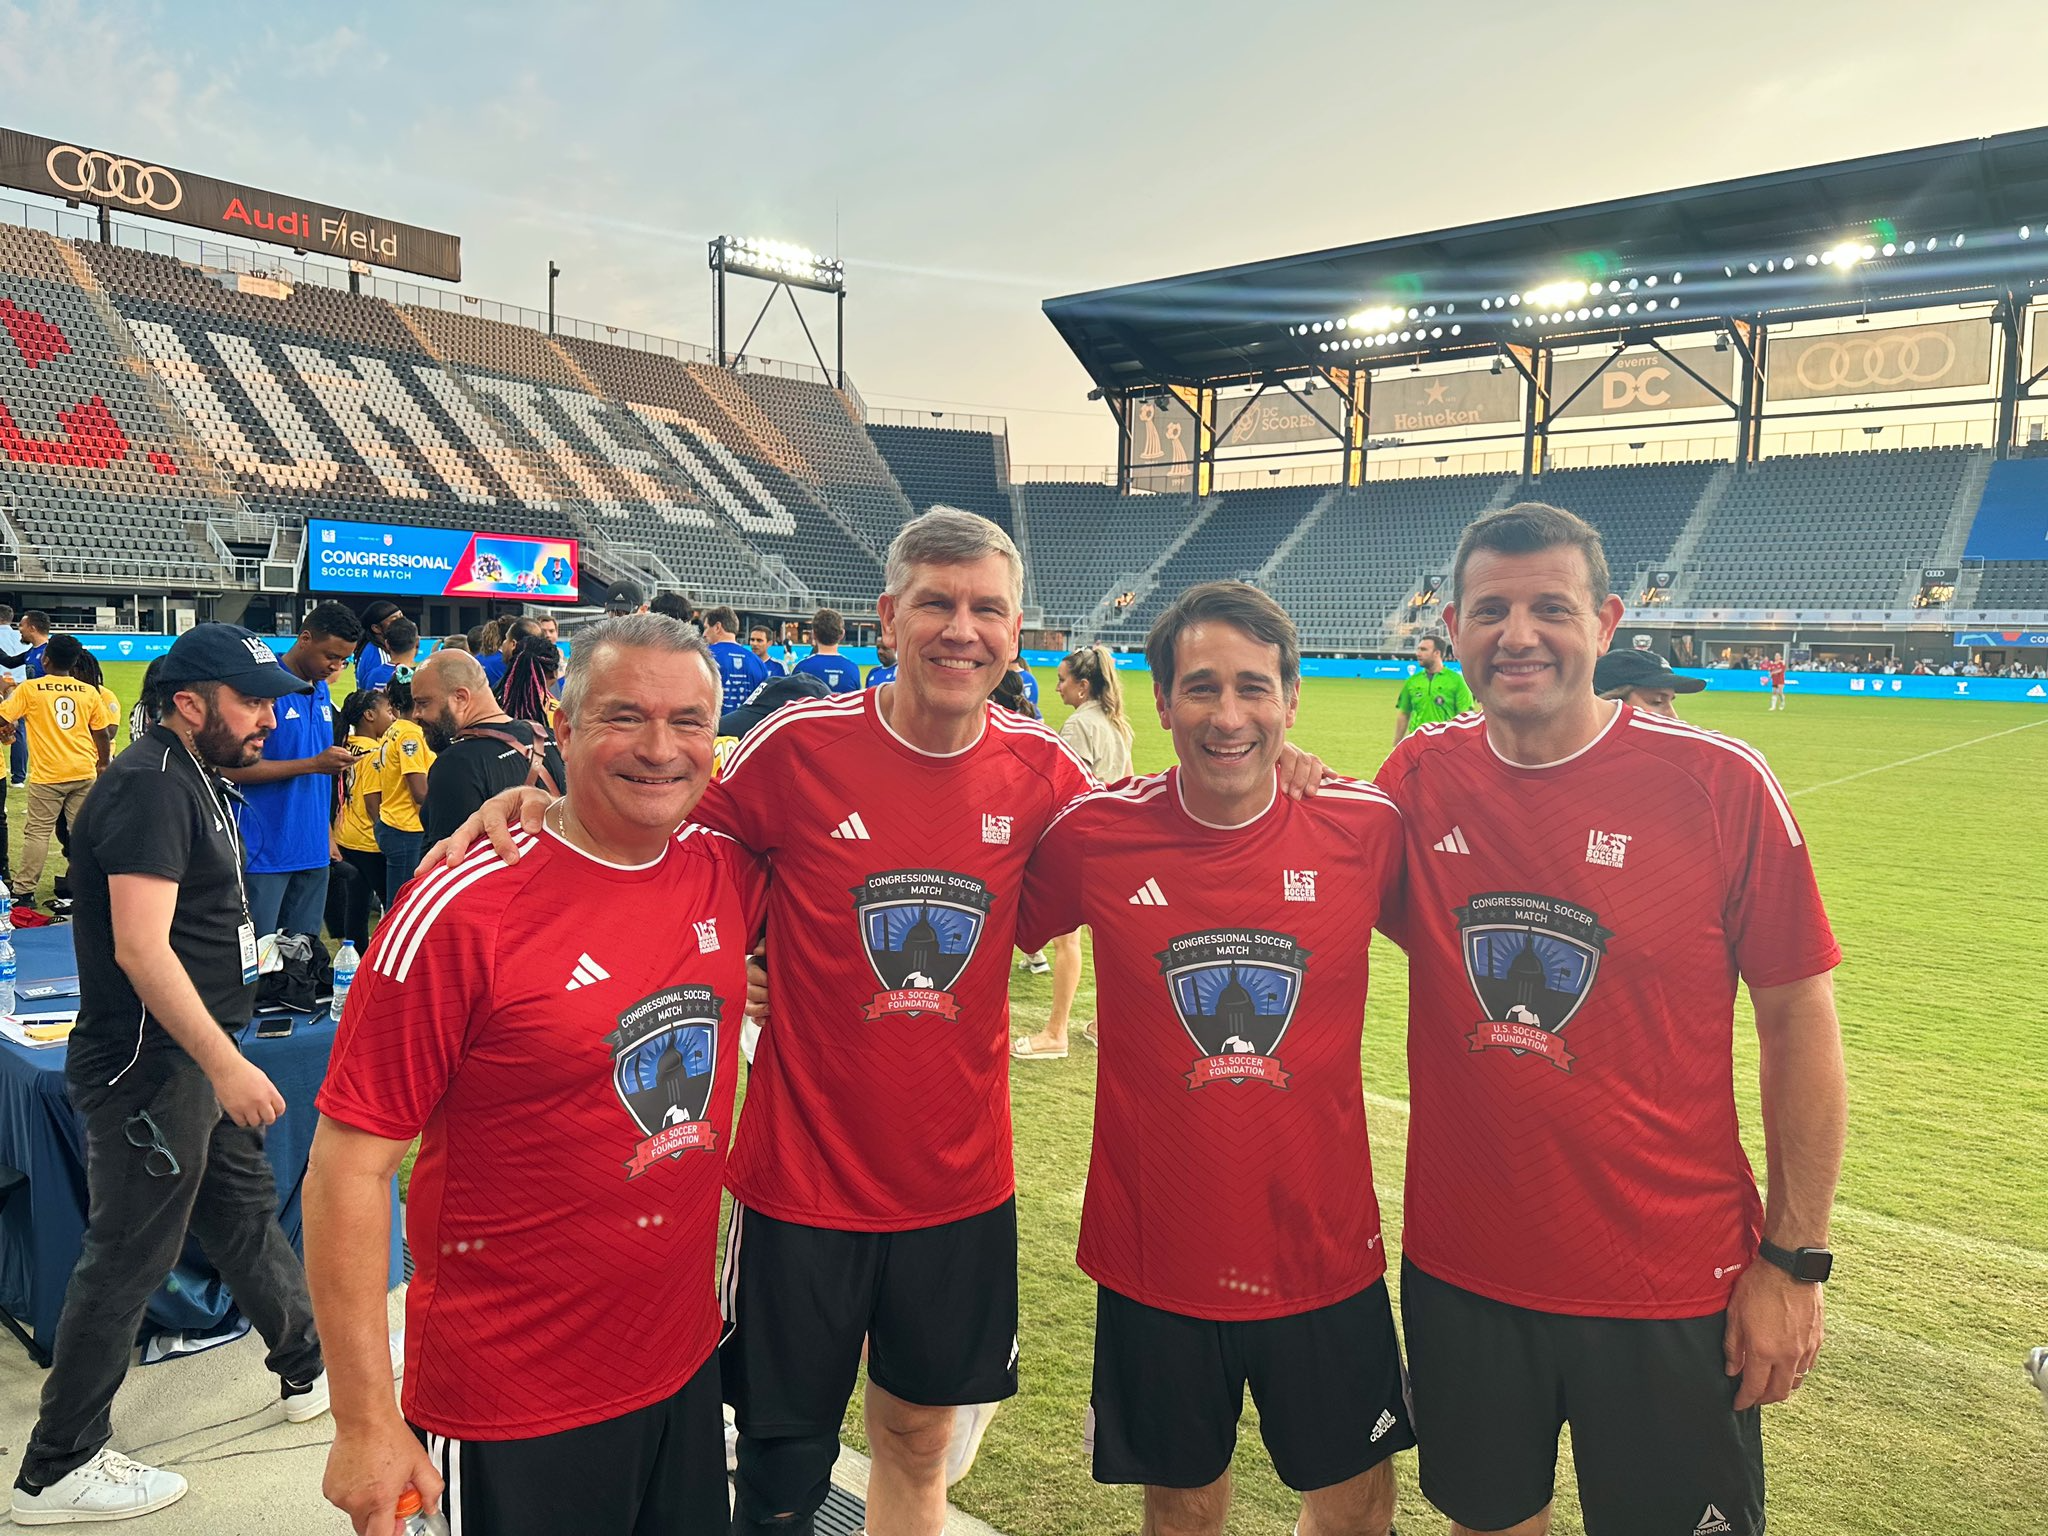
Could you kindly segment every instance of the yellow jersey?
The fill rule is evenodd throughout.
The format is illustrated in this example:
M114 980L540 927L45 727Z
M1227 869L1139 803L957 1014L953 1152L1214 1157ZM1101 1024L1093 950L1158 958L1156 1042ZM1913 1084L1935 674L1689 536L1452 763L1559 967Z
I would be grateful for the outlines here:
M378 819L395 829L414 832L424 831L419 808L404 777L409 773L427 774L435 758L419 725L411 720L402 718L393 722L384 734L378 756L378 786L382 796Z
M345 745L362 755L359 762L343 774L343 802L335 833L338 845L344 849L369 853L377 852L374 825L368 813L367 795L380 789L377 755L380 744L377 738L351 734Z
M0 704L0 719L19 723L26 718L29 728L29 783L62 784L94 779L98 770L99 754L92 732L113 726L117 716L104 705L99 688L68 676L50 675L21 682Z
M110 749L114 740L118 738L119 724L123 717L118 698L110 688L102 685L97 689L107 714L108 724L106 728L114 732L114 736L109 738Z

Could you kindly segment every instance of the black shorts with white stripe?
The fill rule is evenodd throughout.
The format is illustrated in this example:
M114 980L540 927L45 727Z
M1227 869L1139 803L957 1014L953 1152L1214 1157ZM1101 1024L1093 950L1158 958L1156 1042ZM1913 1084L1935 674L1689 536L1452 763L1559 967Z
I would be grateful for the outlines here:
M449 1439L412 1426L447 1483L442 1503L454 1536L709 1536L724 1536L730 1521L719 1366L716 1353L672 1396L612 1419L538 1437L489 1441Z

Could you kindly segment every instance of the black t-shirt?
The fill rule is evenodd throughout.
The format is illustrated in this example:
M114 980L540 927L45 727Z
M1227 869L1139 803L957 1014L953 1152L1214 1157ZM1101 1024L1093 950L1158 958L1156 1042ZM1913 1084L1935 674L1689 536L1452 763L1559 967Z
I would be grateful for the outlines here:
M436 757L428 772L427 799L422 818L425 840L430 845L450 835L493 794L526 784L530 763L526 753L505 741L489 736L461 736ZM492 721L488 729L510 735L525 745L544 737L546 767L558 789L565 786L565 773L559 751L547 733L526 720Z
M240 1030L251 1018L256 986L243 983L238 930L245 917L230 787L198 763L175 733L156 725L117 757L94 787L72 825L69 876L74 901L74 935L81 1007L69 1044L68 1074L105 1083L141 1055L182 1048L145 1009L115 957L109 890L110 875L150 875L175 881L178 888L169 941L210 1014L228 1031Z

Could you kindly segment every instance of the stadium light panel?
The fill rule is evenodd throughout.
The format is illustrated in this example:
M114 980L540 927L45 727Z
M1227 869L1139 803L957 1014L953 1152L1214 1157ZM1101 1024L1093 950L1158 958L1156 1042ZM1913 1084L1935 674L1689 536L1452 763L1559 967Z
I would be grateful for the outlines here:
M1531 289L1526 295L1530 303L1545 308L1560 306L1567 303L1574 303L1588 294L1589 290L1587 283L1575 280L1560 280Z
M1362 309L1349 317L1352 326L1366 331L1381 331L1399 320L1403 312L1397 307L1381 305Z

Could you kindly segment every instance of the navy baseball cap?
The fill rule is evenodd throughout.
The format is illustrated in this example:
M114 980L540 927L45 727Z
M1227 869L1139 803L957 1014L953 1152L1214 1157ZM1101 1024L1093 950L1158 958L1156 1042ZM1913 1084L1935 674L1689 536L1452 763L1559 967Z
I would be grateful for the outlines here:
M1601 695L1621 688L1670 689L1677 693L1696 693L1706 688L1704 679L1686 677L1675 673L1663 658L1652 652L1627 649L1610 651L1599 657L1594 671L1593 690Z
M200 682L220 682L248 696L273 698L312 691L313 685L280 665L276 654L254 631L229 623L202 623L180 636L162 659L158 676L159 687L170 688Z

